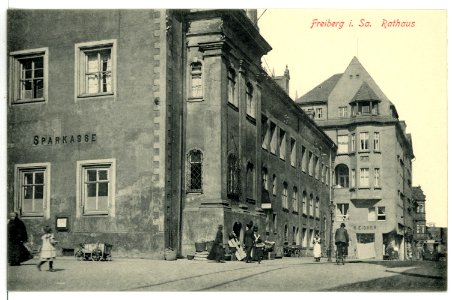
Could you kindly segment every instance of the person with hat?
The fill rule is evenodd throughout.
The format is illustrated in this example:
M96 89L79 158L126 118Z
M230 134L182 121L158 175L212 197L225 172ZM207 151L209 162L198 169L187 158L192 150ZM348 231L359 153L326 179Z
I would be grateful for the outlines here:
M252 251L254 246L254 241L253 222L251 221L247 224L246 229L246 230L244 234L244 244L246 253L246 257L245 261L246 263L250 263L252 262L251 259L252 259L251 254Z
M225 263L224 258L223 239L223 234L222 229L223 231L223 225L218 225L218 229L216 235L212 248L211 253L211 254L213 254L208 256L213 256L216 262L221 263Z
M263 252L265 244L263 242L259 234L258 233L258 226L254 226L254 230L253 228L254 234L254 255L253 255L255 260L257 260L260 265L260 263L263 257Z
M347 231L345 228L345 224L343 223L341 223L340 228L337 229L335 233L335 243L337 247L338 253L340 248L341 254L342 255L344 255L346 252L346 248L349 242L349 236Z

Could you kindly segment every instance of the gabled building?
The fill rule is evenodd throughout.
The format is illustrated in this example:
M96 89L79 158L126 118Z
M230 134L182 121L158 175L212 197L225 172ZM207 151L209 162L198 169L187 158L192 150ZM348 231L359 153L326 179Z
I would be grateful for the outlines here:
M401 258L405 257L413 241L414 217L414 200L412 194L412 161L414 157L410 135L406 131L406 123L400 120L394 104L390 101L355 56L343 73L333 75L304 95L295 101L338 146L337 156L334 162L334 176L335 228L344 222L351 236L349 255L359 258L382 258L388 245L398 248Z
M226 233L234 231L241 237L247 223L252 220L268 240L276 242L276 250L282 253L283 245L297 245L309 255L314 234L319 233L327 240L330 227L331 164L336 152L336 145L287 95L289 75L287 70L282 87L261 68L261 57L272 49L258 31L256 10L8 10L8 133L7 208L19 212L30 233L30 241L38 243L44 225L55 226L60 246L68 252L82 243L106 242L113 245L113 256L146 257L159 258L165 248L172 247L181 256L195 252L195 242L214 240L217 224L223 224Z

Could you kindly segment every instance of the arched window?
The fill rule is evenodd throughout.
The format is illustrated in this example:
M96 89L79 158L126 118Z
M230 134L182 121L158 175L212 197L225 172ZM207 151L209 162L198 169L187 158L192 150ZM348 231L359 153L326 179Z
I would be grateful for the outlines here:
M236 72L231 68L229 68L228 71L228 102L232 104L236 107L238 107L238 99L236 93Z
M309 203L309 214L310 216L314 216L315 212L314 211L314 198L312 194L310 194Z
M316 197L315 202L315 217L320 218L320 202L319 197Z
M203 155L200 150L194 149L189 152L187 160L188 164L187 172L188 170L187 190L189 192L202 192L202 171Z
M239 195L239 166L237 156L234 154L230 154L228 158L228 168L227 189L227 193L228 197L237 199Z
M190 98L202 98L203 96L203 92L202 63L199 61L195 61L191 64L190 69Z
M254 91L253 87L251 83L248 83L246 87L246 109L247 115L248 115L253 118L255 118L255 101L253 98L253 91Z
M336 178L336 185L338 185L338 188L348 188L349 186L349 170L347 166L343 164L341 164L337 166L335 170Z
M282 208L284 209L288 209L288 186L287 182L285 182L283 183L282 198L281 196L282 204Z

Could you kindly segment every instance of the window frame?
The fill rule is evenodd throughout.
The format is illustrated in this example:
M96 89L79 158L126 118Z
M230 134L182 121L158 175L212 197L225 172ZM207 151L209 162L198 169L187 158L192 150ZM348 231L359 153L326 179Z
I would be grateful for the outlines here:
M347 118L348 116L348 111L347 106L342 106L340 107L339 108L339 118Z
M380 168L374 168L374 187L376 188L380 188L381 186L381 175Z
M349 221L350 217L350 204L348 203L337 203L336 206L336 221Z
M360 168L360 172L359 185L360 188L367 188L370 186L369 173L370 172L369 168ZM365 176L366 175L368 176Z
M38 48L14 51L9 53L9 91L9 104L14 105L34 103L47 103L48 99L48 87L49 75L48 71L49 59L49 47L41 47L43 48ZM19 60L30 58L38 57L43 56L43 96L38 98L25 99L21 99L21 88L20 86L22 65Z
M369 132L360 132L360 151L369 151Z
M51 162L43 162L41 163L37 163L15 164L14 169L14 211L18 211L22 218L38 218L50 219L50 202L51 180ZM29 171L39 171L43 170L44 175L43 202L43 206L42 213L24 213L22 209L23 209L22 185L23 179L23 174Z
M203 193L204 179L203 181L204 175L204 152L200 149L196 148L192 148L187 152L186 157L186 193ZM200 178L200 187L199 189L191 187L191 181L192 177L191 168L191 163L192 163L190 159L191 158L191 154L195 152L196 151L197 151L201 153L201 162L199 162L200 166L201 173Z
M231 67L229 67L227 71L227 79L228 99L228 103L232 105L236 108L239 109L238 99L237 94L237 88L236 90L237 84L237 78L236 71Z
M280 128L279 131L279 155L280 159L284 160L286 159L287 141L287 135L286 131Z
M251 119L255 119L256 115L256 101L255 92L254 94L255 89L250 81L246 85L245 94L246 92L246 112L247 116L253 118Z
M337 146L338 146L337 150L337 154L345 154L349 153L349 137L347 134L337 135Z
M380 133L378 132L374 132L374 151L377 152L381 151L380 144Z
M238 157L234 153L230 153L228 157L228 164L227 185L227 194L229 198L237 198L239 197L240 183L240 177L239 162Z
M281 197L282 208L287 210L289 208L288 205L288 183L284 181L283 183L283 187Z
M321 107L316 107L315 110L315 115L316 119L322 119L323 117L323 108Z
M115 217L116 183L116 158L111 158L109 159L105 159L85 160L77 161L76 174L76 207L77 205L76 214L76 218L85 217L92 217L90 216L99 217ZM97 169L103 169L108 168L110 176L108 180L109 182L108 189L109 193L108 198L108 206L107 211L95 211L85 212L84 208L86 201L84 194L85 188L85 171L92 168Z
M86 99L116 97L117 93L117 39L110 39L108 40L92 41L88 42L78 43L75 44L75 82L74 90L75 96L75 101ZM83 79L85 75L86 66L82 66L82 64L85 60L86 55L86 51L96 51L96 49L100 50L107 47L111 49L111 86L111 91L107 92L91 93L87 93L84 89L84 85L82 86Z
M386 221L386 210L385 206L378 206L377 205L376 210L377 221ZM384 209L383 210L383 213L380 213L380 208Z
M292 207L294 212L299 212L298 197L298 191L297 187L294 186L293 188L292 195Z

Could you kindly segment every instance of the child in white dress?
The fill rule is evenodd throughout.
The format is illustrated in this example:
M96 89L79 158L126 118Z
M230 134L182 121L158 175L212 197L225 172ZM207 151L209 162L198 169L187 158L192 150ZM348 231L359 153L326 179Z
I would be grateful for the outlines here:
M52 233L52 229L48 226L47 225L44 229L44 234L41 238L42 240L42 244L40 256L40 261L37 265L38 270L41 271L41 267L47 260L49 263L49 272L54 272L53 265L53 260L56 256L56 250L54 246L57 242L54 238L54 236Z

